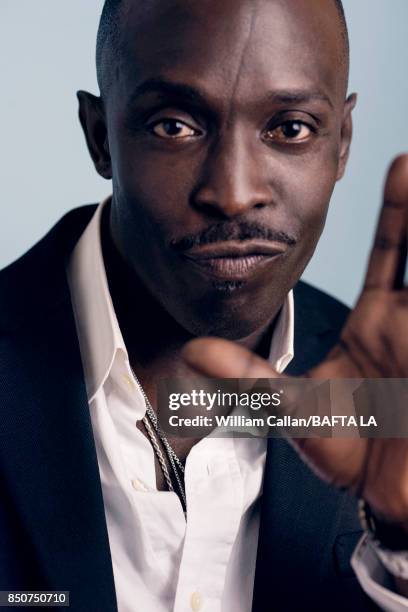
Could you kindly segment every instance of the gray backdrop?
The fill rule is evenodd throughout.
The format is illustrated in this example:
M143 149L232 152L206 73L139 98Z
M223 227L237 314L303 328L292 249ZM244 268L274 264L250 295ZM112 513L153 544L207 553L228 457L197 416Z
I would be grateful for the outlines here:
M0 0L1 147L0 268L11 262L44 234L67 210L81 204L98 201L110 193L110 184L98 177L91 164L77 118L76 90L82 88L98 93L93 59L97 24L103 0ZM408 0L344 0L351 37L352 64L350 90L359 92L359 102L355 114L355 133L352 153L346 177L336 188L326 229L316 254L305 275L306 279L350 304L355 300L362 280L380 202L385 170L393 156L408 149Z

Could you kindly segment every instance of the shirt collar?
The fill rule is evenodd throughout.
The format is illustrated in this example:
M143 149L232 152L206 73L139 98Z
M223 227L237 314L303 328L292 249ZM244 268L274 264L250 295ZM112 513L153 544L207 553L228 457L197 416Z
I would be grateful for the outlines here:
M130 369L128 355L118 322L110 293L103 258L101 239L101 219L103 208L111 201L111 196L100 204L73 251L68 268L68 279L76 322L88 396L88 401L92 400L99 389L103 386L113 370L117 355L121 356ZM269 362L280 374L294 357L294 307L293 292L290 291L282 308L273 334L269 356Z

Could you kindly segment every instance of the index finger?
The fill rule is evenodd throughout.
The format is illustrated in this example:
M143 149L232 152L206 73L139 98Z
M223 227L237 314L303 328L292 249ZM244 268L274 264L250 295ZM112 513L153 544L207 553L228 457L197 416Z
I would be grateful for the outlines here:
M402 287L407 253L408 209L408 155L401 155L394 160L388 172L384 192L384 201L380 214L372 250L370 257L363 290L372 289L398 289Z

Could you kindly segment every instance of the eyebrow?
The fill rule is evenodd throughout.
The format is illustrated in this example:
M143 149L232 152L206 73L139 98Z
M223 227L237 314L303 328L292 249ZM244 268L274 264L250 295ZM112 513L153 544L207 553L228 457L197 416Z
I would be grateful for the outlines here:
M267 95L267 99L272 102L279 104L289 104L304 103L316 101L322 101L328 103L333 110L334 105L329 96L323 92L316 90L311 91L309 90L301 90L285 91L280 91L272 92Z
M137 86L130 98L130 104L135 102L144 95L149 94L156 94L164 96L170 96L188 99L192 102L206 104L208 103L205 94L195 87L193 87L183 83L178 83L159 78L152 78L144 81Z
M157 94L164 97L166 96L186 99L193 103L200 104L208 106L208 99L204 92L197 88L183 83L179 83L160 78L151 78L144 81L137 86L130 98L129 104L133 104L142 96L148 94ZM319 90L299 89L295 90L280 90L268 92L263 98L263 101L276 104L302 104L315 101L322 101L326 103L334 110L334 105L329 96L325 93Z

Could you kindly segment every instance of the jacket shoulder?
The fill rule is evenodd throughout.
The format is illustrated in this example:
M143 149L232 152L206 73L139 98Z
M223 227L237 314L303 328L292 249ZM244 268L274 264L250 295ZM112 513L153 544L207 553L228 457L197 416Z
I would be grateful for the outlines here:
M31 314L43 312L61 299L67 288L65 268L67 259L91 218L97 205L87 205L72 210L62 217L58 223L38 242L23 255L0 272L0 329L17 326Z
M313 286L300 280L294 289L295 303L295 313L298 308L298 314L303 317L309 316L313 319L320 319L321 324L326 326L334 330L341 330L350 312L350 308L336 298Z

